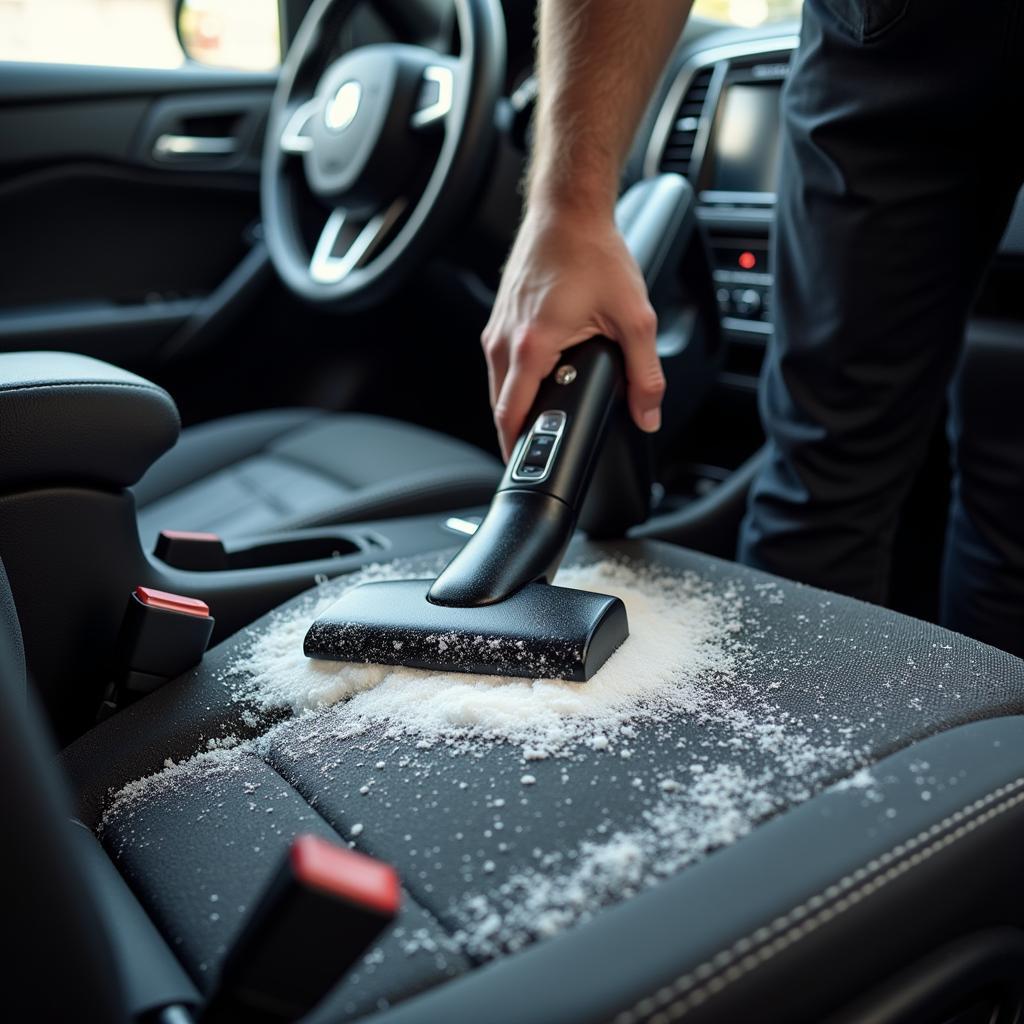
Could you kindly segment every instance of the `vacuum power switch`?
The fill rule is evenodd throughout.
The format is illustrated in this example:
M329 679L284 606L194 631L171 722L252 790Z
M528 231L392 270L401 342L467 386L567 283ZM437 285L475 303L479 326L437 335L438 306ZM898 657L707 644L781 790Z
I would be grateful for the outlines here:
M560 433L565 423L566 415L563 411L550 411L541 414L538 418L535 428L536 433L552 434L556 435Z
M559 410L550 410L542 413L538 416L523 448L513 478L520 481L539 482L549 474L554 455L566 423L566 413Z

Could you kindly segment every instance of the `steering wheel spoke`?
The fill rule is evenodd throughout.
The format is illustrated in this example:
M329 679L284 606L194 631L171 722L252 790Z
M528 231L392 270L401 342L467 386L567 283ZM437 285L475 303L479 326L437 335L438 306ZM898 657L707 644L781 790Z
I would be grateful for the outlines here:
M315 97L298 106L289 117L280 136L280 148L284 153L292 155L301 155L313 150L313 139L308 133L309 125L322 107L322 99Z
M458 69L457 61L439 61L425 67L415 108L410 119L410 124L413 129L419 131L427 130L445 122L453 107Z
M505 78L505 32L501 0L450 0L457 27L457 54L437 49L409 24L409 39L344 46L354 0L310 0L278 74L262 154L260 188L262 221L268 252L278 274L294 294L320 307L341 310L370 307L392 292L449 235L478 193L498 129L497 106ZM398 21L382 0L365 0L387 22ZM322 211L310 230L308 217Z
M324 285L336 284L374 256L405 209L407 202L404 198L398 198L385 208L370 215L356 214L341 208L333 210L324 226L312 256L309 267L310 276L316 283Z

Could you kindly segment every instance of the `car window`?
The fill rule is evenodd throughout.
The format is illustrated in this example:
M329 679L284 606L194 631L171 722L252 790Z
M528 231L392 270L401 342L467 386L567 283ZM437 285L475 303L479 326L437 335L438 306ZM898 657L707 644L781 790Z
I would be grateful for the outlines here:
M175 0L0 0L0 60L169 68L181 65L185 59L174 27ZM278 0L187 0L180 27L191 57L204 63L247 70L268 70L280 64ZM797 17L803 0L696 0L693 11L700 16L741 26L755 27L768 22Z
M799 17L803 0L695 0L693 11L696 15L744 27L754 27L771 22Z
M0 60L166 68L180 67L185 59L174 24L176 0L0 0ZM183 11L181 28L190 56L204 63L243 70L268 70L280 64L278 0L188 0Z

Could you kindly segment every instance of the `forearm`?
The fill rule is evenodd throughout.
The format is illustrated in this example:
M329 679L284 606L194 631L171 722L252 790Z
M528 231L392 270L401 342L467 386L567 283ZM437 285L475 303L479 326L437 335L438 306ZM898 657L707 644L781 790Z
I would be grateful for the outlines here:
M613 213L622 166L650 96L685 22L692 0L540 0L538 60L539 94L528 194L530 205L549 205L609 216Z
M641 272L615 226L614 212L622 166L655 84L680 33L692 0L540 0L539 91L526 213L505 268L490 320L481 337L488 363L490 392L503 452L508 458L537 392L539 382L555 368L565 349L596 335L610 337L624 348L630 412L641 430L657 431L665 382L657 352L657 323Z

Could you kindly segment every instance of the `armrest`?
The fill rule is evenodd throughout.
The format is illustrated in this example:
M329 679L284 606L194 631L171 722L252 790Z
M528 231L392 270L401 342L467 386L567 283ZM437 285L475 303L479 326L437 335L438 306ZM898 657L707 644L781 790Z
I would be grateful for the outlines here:
M175 404L167 392L135 374L85 356L59 352L0 353L0 435L3 439L3 457L0 461L0 490L42 485L80 483L118 488L134 484L155 460L176 442L181 424Z

